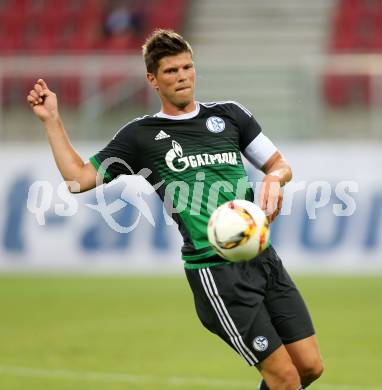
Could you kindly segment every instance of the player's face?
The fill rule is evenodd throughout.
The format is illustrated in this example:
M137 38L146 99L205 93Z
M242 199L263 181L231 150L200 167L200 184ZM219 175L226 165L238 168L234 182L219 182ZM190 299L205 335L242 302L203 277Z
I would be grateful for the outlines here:
M151 84L158 92L162 102L163 108L169 108L174 107L182 110L193 103L194 99L195 77L195 70L191 55L188 51L180 54L172 56L167 56L161 59L159 63L159 67L156 75L150 73L146 76Z

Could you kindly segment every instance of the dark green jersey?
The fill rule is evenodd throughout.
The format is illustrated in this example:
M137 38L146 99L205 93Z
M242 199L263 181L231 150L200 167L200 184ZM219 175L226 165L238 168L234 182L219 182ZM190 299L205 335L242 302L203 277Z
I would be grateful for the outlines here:
M237 198L253 200L253 193L248 183L240 153L260 134L261 128L248 110L233 101L220 103L197 103L197 109L191 113L173 117L161 113L136 119L124 126L104 149L89 160L97 169L106 162L105 180L109 181L123 174L143 174L150 183L155 186L157 192L165 204L169 214L177 222L184 241L182 256L189 268L208 262L208 258L216 254L207 241L207 226L209 217L215 208L225 202Z

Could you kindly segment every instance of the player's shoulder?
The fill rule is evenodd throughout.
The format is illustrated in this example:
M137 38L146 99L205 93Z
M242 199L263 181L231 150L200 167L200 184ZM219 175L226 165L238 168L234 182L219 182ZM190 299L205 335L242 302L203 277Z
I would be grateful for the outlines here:
M247 115L248 117L252 117L252 113L243 105L236 101L230 100L228 101L222 101L204 102L200 102L201 105L207 109L216 111L218 112L227 113L235 116L239 115Z
M116 132L113 138L114 139L119 138L117 139L126 138L130 138L134 136L139 127L143 125L148 118L150 118L150 115L143 115L145 116L138 117L131 120L120 127Z

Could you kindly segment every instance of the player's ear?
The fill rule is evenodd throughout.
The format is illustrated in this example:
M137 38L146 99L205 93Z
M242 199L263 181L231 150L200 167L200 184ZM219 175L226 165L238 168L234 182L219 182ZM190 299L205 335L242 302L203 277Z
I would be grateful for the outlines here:
M157 80L154 74L148 72L146 75L146 77L149 83L154 89L158 89L158 85Z

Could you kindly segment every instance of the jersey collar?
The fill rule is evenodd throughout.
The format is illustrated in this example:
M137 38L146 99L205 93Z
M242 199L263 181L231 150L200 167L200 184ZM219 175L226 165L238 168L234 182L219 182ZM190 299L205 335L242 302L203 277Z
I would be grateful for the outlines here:
M200 109L200 105L199 102L196 101L196 108L192 112L184 114L178 115L170 115L166 114L161 111L155 114L154 117L164 118L174 120L179 120L190 119L196 117L199 113Z

